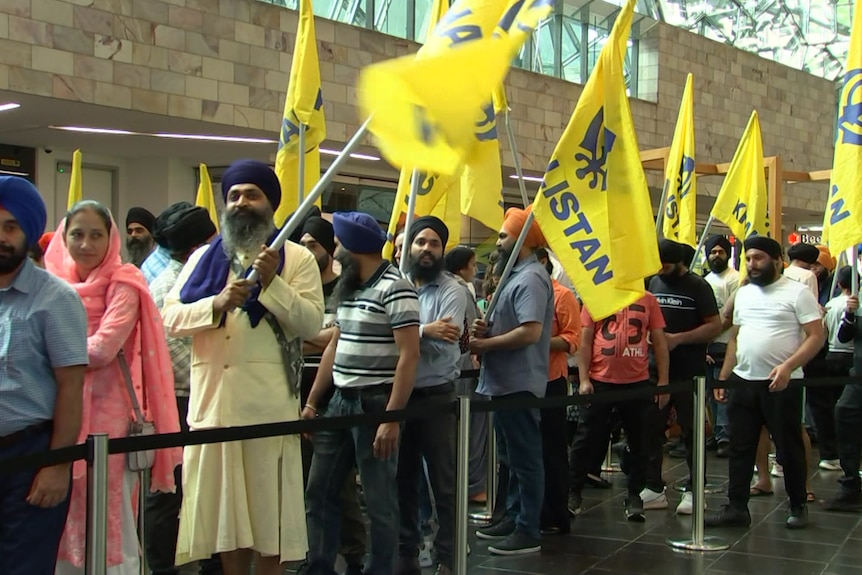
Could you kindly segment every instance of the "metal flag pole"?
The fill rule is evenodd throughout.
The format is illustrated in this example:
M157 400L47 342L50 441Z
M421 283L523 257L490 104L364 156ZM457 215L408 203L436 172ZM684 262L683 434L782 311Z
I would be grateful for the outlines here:
M456 509L456 540L454 573L458 575L467 575L468 545L468 524L469 452L470 430L470 397L468 393L458 398L459 408L457 456Z
M852 285L851 287L853 296L858 296L859 286L858 254L858 245L853 245L851 249L851 269Z
M495 433L493 425L493 412L487 412L487 419L488 431L487 435L486 470L486 487L485 492L486 496L485 507L483 511L470 514L470 519L477 523L490 523L493 517L494 506L497 494L497 470L496 447Z
M298 201L302 202L304 198L305 178L305 162L306 150L305 146L306 140L306 125L300 122L299 127L299 137L298 144L299 154L298 177Z
M835 269L834 271L829 294L829 299L832 299L836 289L838 277L838 272L845 264L847 257L847 251L839 252L839 256L837 260Z
M401 273L406 276L407 270L409 266L409 258L410 248L408 244L409 231L413 223L419 186L419 180L420 174L419 170L414 168L411 174L411 181L407 211L405 218L405 226L402 233L404 234L404 241L402 245L401 256L401 260L399 266ZM393 210L397 208L393 205Z
M695 265L699 254L704 247L706 240L708 237L708 233L714 220L714 216L710 215L706 223L703 231L697 246L694 257L687 267L691 268Z
M87 449L87 479L88 483L87 498L86 543L85 566L86 575L106 575L107 569L107 530L108 508L108 434L92 434L86 439Z
M670 181L666 179L660 199L656 216L656 235L659 236L661 235L661 230L662 222L664 215L665 205L667 201L668 193L669 193Z
M695 380L694 413L695 417L694 426L693 460L693 500L692 533L691 538L682 540L668 539L667 544L676 549L691 551L719 551L728 549L731 545L719 537L704 537L705 483L705 436L706 416L705 412L706 388L706 377L698 376Z
M485 317L490 320L497 304L502 289L509 277L518 259L521 250L524 244L528 233L534 220L534 215L531 210L523 227L520 233L500 278L499 282L486 311Z
M525 209L530 203L528 198L521 164L513 128L510 118L508 107L504 113L504 121L506 128L507 136L512 154L513 158L513 162L515 169L520 193Z
M356 147L367 132L371 118L369 117L360 127L344 147L341 153L334 161L309 193L302 201L293 215L282 228L269 247L276 250L280 250L289 237L298 227L303 220L305 215L323 193L338 172L341 167L347 160L350 154ZM257 271L253 269L246 278L255 283L259 278Z

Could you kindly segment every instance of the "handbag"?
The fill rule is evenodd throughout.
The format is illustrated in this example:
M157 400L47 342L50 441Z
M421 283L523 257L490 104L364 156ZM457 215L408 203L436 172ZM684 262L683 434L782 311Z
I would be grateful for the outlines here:
M156 435L156 428L154 422L146 420L142 411L133 387L130 370L123 351L121 350L117 357L134 412L134 420L130 423L128 437L139 437ZM127 453L127 468L134 473L153 468L155 457L155 450L146 450L142 451L132 452Z

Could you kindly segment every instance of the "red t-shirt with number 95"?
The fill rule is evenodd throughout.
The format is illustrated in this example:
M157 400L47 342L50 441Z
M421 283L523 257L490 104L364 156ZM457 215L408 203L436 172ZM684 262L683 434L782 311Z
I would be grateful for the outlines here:
M582 307L581 318L582 326L592 326L594 330L591 365L590 366L590 378L600 382L615 384L626 384L649 380L649 346L648 335L652 330L665 328L665 322L661 309L655 297L647 291L644 296L626 308L609 317L596 322L592 320L586 307Z

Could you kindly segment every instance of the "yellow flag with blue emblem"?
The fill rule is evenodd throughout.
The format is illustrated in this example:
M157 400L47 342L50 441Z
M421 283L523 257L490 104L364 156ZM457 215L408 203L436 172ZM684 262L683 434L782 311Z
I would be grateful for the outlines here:
M569 123L553 154L532 209L549 245L558 258L594 320L600 320L635 302L644 294L644 279L661 269L648 187L641 161L625 85L624 57L632 21L635 0L628 0L617 18L610 35L586 84Z
M838 136L835 146L832 174L829 188L824 226L824 241L828 238L828 244L831 254L837 257L839 253L862 243L862 101L862 2L855 2L853 22L839 103Z
M211 220L218 232L220 228L219 219L216 208L212 183L206 164L201 163L199 166L199 178L200 180L195 201L195 205L206 209Z
M677 122L665 172L666 201L663 210L662 230L664 237L697 248L696 215L696 186L693 99L693 76L689 73L687 79Z
M80 149L76 149L73 154L69 188L67 195L67 210L70 210L75 204L83 199L82 186L82 154Z
M277 226L282 226L288 216L298 208L300 201L320 179L320 157L319 146L327 136L322 96L320 72L312 7L312 0L300 0L298 29L292 62L275 165L275 170L281 185L282 197L274 218ZM305 165L303 190L299 189L299 161L304 161ZM300 124L305 126L305 150L299 150Z
M439 23L423 48L421 56L407 56L367 66L360 74L359 99L362 116L371 118L369 129L376 136L379 149L391 163L399 167L406 166L448 175L458 173L466 155L475 146L477 117L496 87L503 81L513 56L536 26L553 8L553 0L519 0L502 9L499 0L457 0Z
M753 111L730 165L711 212L713 217L728 226L736 238L743 240L753 235L772 236L769 223L768 200L761 132L757 111Z

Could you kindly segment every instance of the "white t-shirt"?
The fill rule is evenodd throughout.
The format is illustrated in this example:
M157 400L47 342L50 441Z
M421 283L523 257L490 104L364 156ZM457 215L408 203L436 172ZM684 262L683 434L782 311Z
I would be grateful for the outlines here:
M712 288L719 311L721 312L727 303L736 292L739 286L739 272L731 267L729 267L719 275L714 272L710 272L705 278ZM719 343L728 343L730 336L730 330L728 329L715 338L714 342Z
M819 298L819 287L816 275L809 270L791 265L784 270L783 275L787 278L806 285L814 296L817 301Z
M769 286L763 287L752 284L740 287L737 293L734 306L733 323L739 327L734 373L741 378L748 380L767 380L771 371L792 356L800 347L804 339L804 333L800 326L821 319L818 302L805 285L782 277ZM803 373L801 367L791 374L791 378L801 378Z

